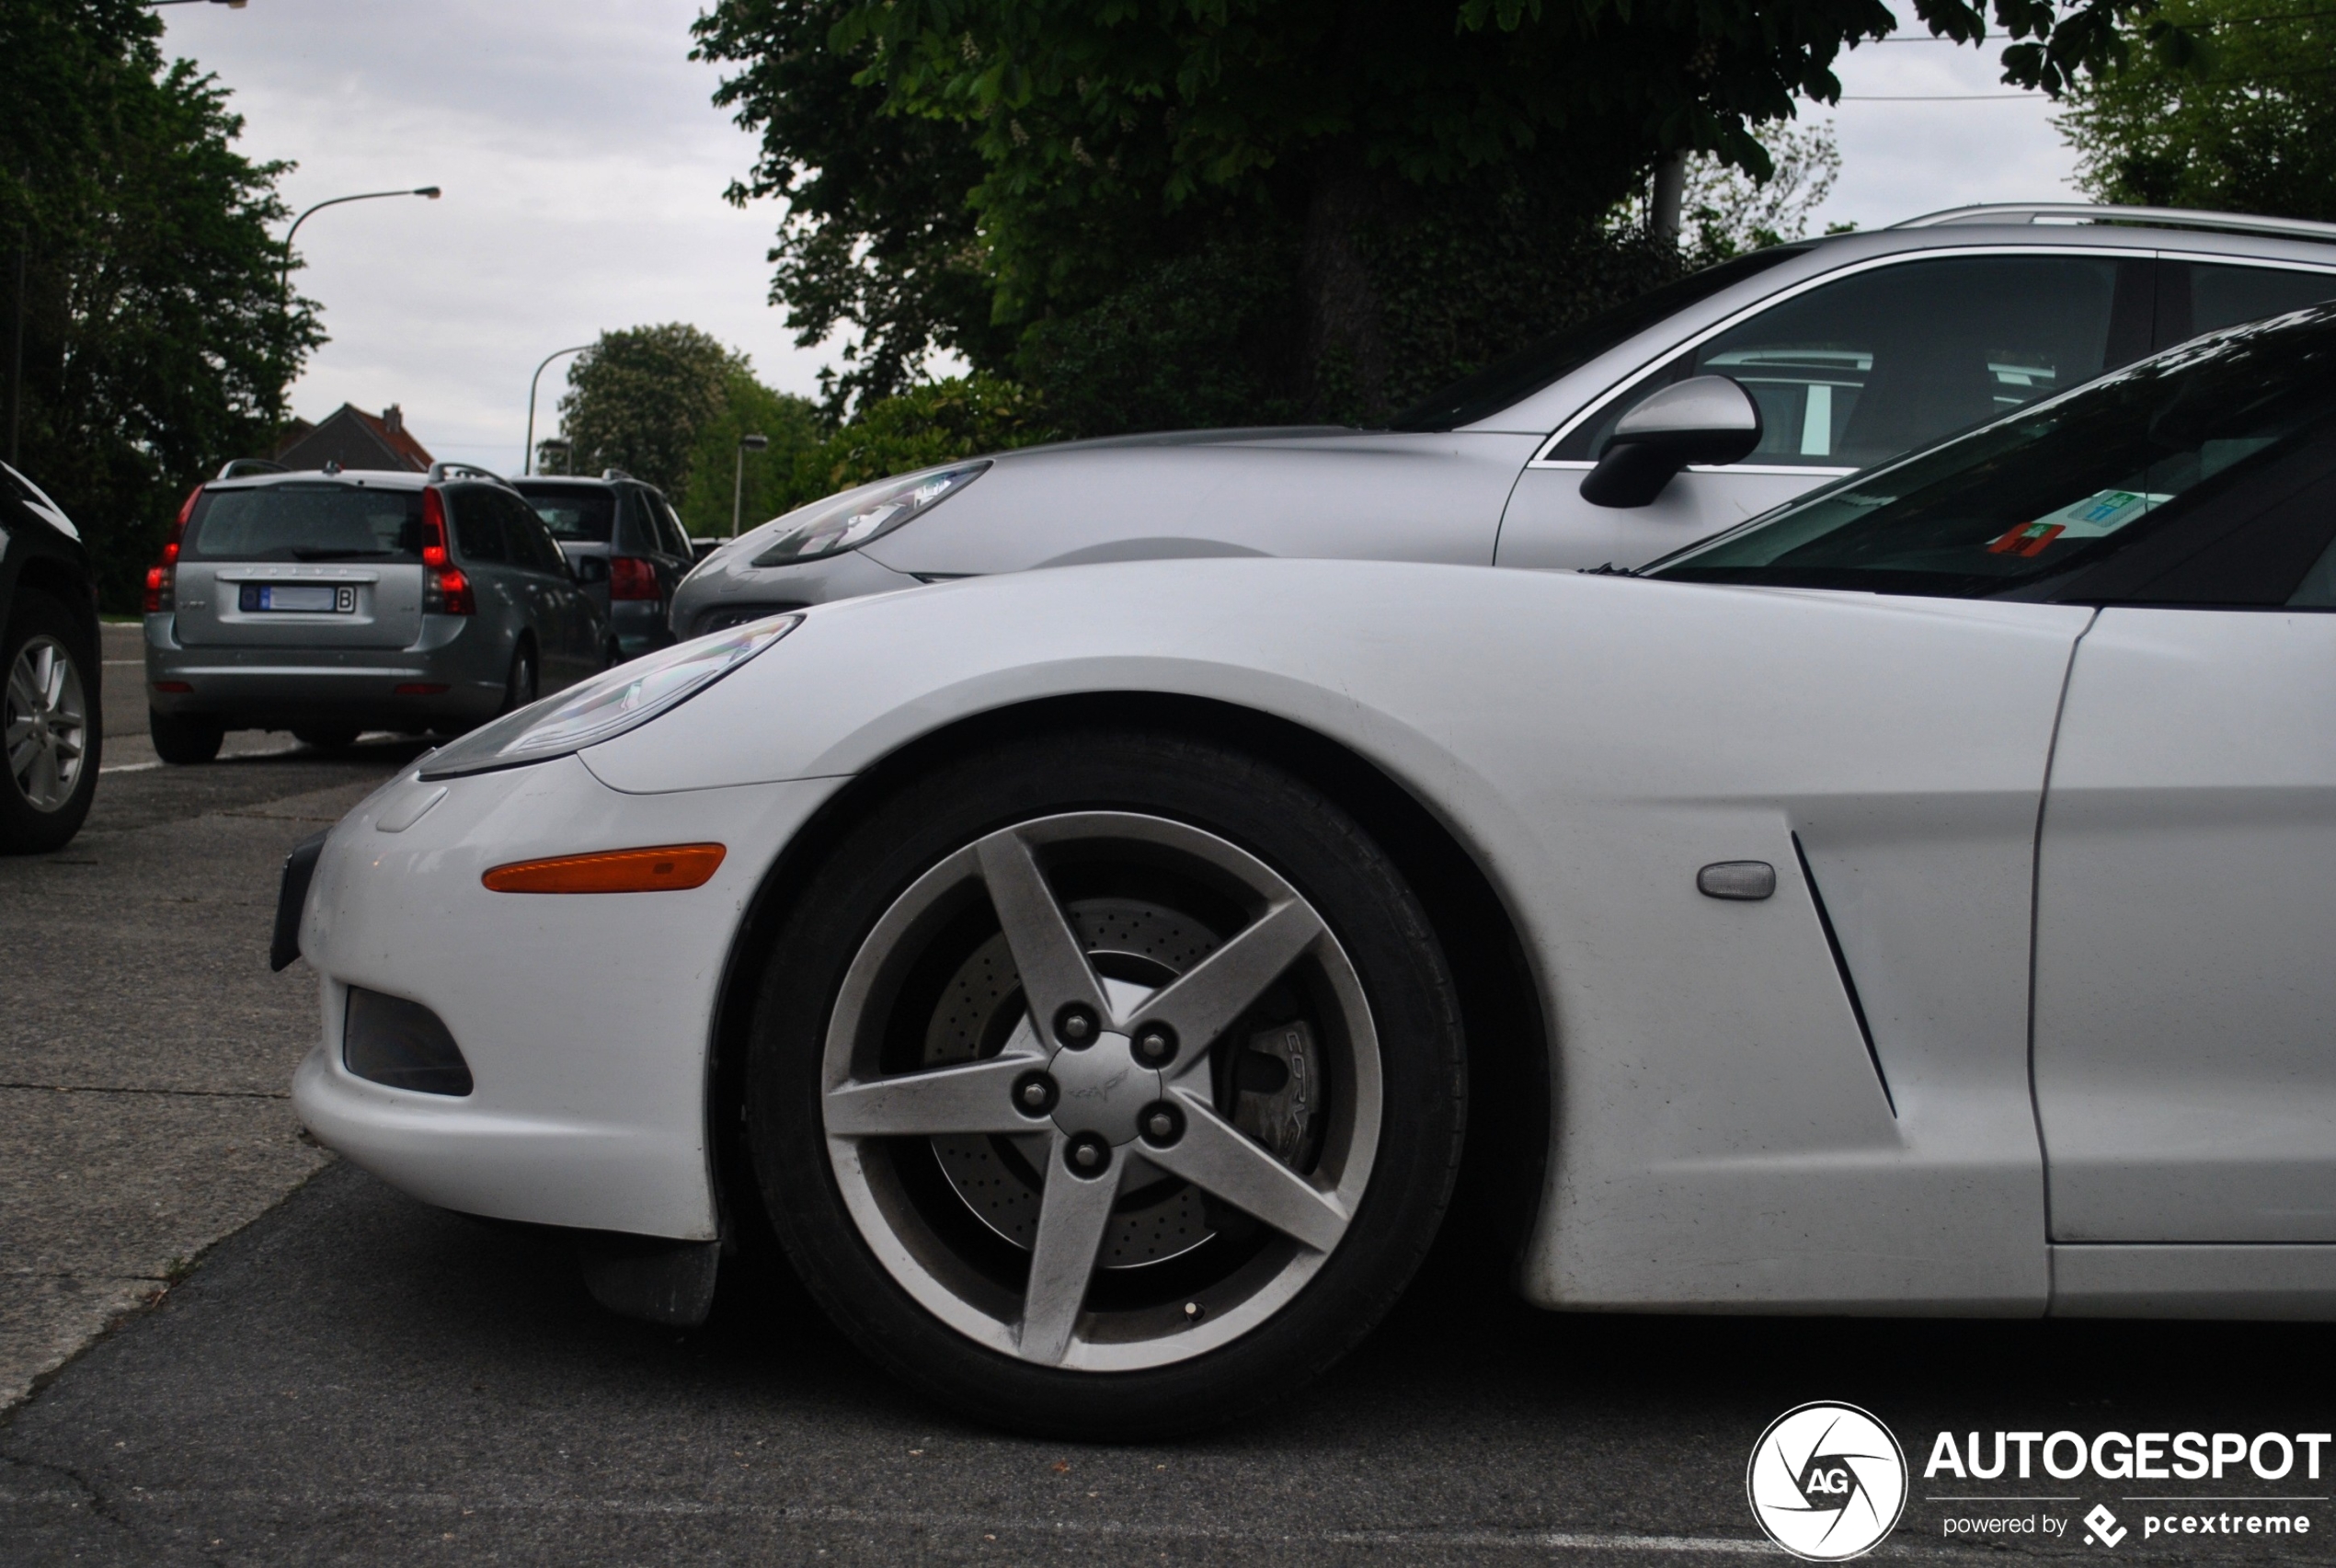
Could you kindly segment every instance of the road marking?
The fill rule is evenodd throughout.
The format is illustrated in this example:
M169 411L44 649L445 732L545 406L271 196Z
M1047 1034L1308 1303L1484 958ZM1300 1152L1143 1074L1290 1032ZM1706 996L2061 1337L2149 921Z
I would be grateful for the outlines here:
M1298 1531L1100 1519L1071 1519L656 1497L521 1495L435 1492L272 1491L261 1489L153 1489L108 1487L109 1506L140 1504L168 1507L222 1505L340 1513L358 1510L461 1512L501 1511L560 1515L766 1518L789 1523L1030 1534L1063 1538L1117 1538L1277 1544L1312 1542L1350 1547L1653 1553L1783 1559L1783 1550L1759 1539L1502 1528L1403 1528ZM1899 1541L1883 1544L1870 1555L1895 1559L1998 1561L1992 1552ZM80 1505L81 1498L60 1489L37 1491L0 1487L0 1505Z

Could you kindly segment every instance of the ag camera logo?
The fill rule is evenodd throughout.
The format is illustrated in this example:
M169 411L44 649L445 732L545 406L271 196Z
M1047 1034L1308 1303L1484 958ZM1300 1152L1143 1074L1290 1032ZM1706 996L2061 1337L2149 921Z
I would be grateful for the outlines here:
M1897 1440L1877 1418L1855 1405L1818 1401L1789 1410L1768 1427L1755 1446L1746 1471L1746 1492L1756 1521L1775 1543L1792 1555L1811 1562L1838 1562L1862 1555L1884 1539L1897 1525L1907 1502L1908 1466Z

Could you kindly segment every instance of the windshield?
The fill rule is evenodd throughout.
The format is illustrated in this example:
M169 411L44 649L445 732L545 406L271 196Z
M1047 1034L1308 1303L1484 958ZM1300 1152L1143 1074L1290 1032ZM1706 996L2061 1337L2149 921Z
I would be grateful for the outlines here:
M2315 308L2201 338L1907 458L1844 480L1643 568L1645 575L1667 578L1964 597L2045 597L2072 572L2093 567L2210 506L2248 478L2309 457L2336 432L2336 308Z
M205 489L182 543L182 558L239 561L418 560L422 497L418 490L388 490L327 482L282 484L246 489Z
M1477 422L1521 400L1651 326L1802 251L1800 247L1775 246L1732 259L1655 289L1614 309L1545 338L1482 372L1447 386L1392 419L1390 428L1400 431L1441 431Z
M613 535L616 498L613 489L575 486L532 486L521 480L515 486L545 522L555 538L564 543L607 543Z

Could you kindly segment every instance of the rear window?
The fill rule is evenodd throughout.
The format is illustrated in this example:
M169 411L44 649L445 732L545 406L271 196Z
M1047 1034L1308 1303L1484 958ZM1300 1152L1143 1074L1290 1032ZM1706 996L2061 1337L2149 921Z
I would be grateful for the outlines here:
M545 523L555 539L567 543L608 543L613 534L615 497L610 489L561 486L530 486L522 483L517 488Z
M341 484L281 484L250 489L206 490L182 543L182 558L244 561L418 560L422 499L419 490L384 490Z

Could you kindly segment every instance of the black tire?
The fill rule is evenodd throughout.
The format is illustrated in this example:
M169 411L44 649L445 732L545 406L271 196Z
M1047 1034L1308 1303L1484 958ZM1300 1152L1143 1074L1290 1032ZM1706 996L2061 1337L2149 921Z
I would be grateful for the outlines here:
M216 760L226 730L222 720L200 715L171 715L150 709L150 735L158 756L166 762L177 765L204 764Z
M507 676L505 699L500 713L509 714L537 701L540 689L540 676L533 645L523 638L515 650Z
M356 726L311 726L293 727L293 737L304 745L319 750L331 751L344 750L354 745L361 732Z
M85 714L79 735L69 743L79 750L71 782L61 796L36 803L28 787L53 797L57 781L33 779L29 759L26 779L19 779L14 763L0 766L0 854L48 853L70 842L86 819L94 798L101 760L102 734L97 650L87 625L46 594L23 589L0 636L0 685L10 683L19 658L31 650L63 650L59 662L67 665ZM17 714L17 693L10 685L0 700L8 730L29 716ZM43 713L43 734L52 720Z
M1091 1440L1139 1440L1219 1425L1287 1400L1357 1345L1395 1302L1437 1234L1460 1160L1466 1077L1460 1010L1438 943L1419 904L1391 861L1343 809L1280 768L1225 747L1137 731L1102 731L1014 741L947 763L892 794L848 828L813 872L764 955L748 1059L749 1152L766 1208L800 1277L840 1328L878 1364L972 1417L1036 1434ZM1366 1002L1378 1073L1377 1136L1349 1220L1325 1256L1254 1225L1251 1232L1311 1261L1292 1293L1220 1314L1220 1328L1249 1311L1239 1337L1134 1370L1077 1371L992 1349L928 1310L876 1253L842 1191L829 1150L823 1096L827 1037L864 944L929 871L985 835L1061 814L1108 812L1168 821L1255 857L1317 912ZM1269 990L1202 1055L1235 1051L1274 1003ZM1098 1323L1096 1265L1080 1288L1081 1324ZM876 1145L924 1149L938 1171L940 1141L878 1138ZM1319 1098L1335 1099L1336 1074L1325 1069ZM1115 1219L1143 1197L1105 1200ZM1190 1288L1172 1282L1167 1313ZM876 1027L888 1038L901 1033L895 1016ZM1147 1344L1170 1346L1173 1325Z

